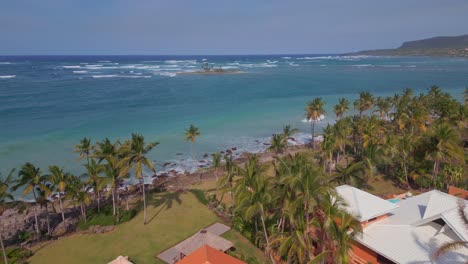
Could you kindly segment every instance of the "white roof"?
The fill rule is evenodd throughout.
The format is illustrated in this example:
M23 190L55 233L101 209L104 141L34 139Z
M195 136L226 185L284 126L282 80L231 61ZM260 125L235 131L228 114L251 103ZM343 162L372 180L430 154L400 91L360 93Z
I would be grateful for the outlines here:
M395 226L382 224L378 222L365 228L362 237L356 237L357 241L385 257L397 263L449 263L453 264L458 263L465 263L468 255L468 248L463 248L454 252L450 252L442 256L436 260L431 259L432 254L444 243L454 241L457 237L452 230L445 228L433 222L430 222L417 227L406 225Z
M468 232L467 228L460 217L458 212L458 208L457 208L450 210L442 214L442 218L446 223L462 240L467 241L468 241Z
M347 185L343 185L335 188L340 196L344 199L348 206L345 208L349 213L353 215L361 222L383 215L392 211L398 208L399 206L395 204L376 196L351 186Z
M132 262L128 261L128 257L118 256L116 259L108 263L109 264L133 264Z
M391 212L388 218L382 220L371 224L367 226L363 229L363 235L355 238L357 241L370 248L381 255L397 263L465 263L468 258L468 248L466 247L454 252L448 253L436 260L431 259L433 252L441 245L447 242L451 242L460 240L467 241L468 235L468 231L457 214L458 202L463 202L468 204L468 202L436 190L434 190L397 202L399 208ZM442 226L439 222L432 222L441 218L447 224Z

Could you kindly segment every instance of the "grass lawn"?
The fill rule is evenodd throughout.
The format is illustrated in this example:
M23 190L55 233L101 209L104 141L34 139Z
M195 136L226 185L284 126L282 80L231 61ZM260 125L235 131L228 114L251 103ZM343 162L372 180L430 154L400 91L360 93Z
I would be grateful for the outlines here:
M200 203L192 193L154 193L148 201L148 217L149 221L148 225L143 225L143 212L139 212L132 220L117 226L115 231L106 234L74 235L62 238L36 251L30 259L30 263L35 264L65 263L69 264L78 263L106 263L120 255L129 256L130 260L136 264L149 263L164 263L154 257L159 253L183 240L201 229L210 225L215 222L220 221L207 207ZM262 258L262 253L238 233L232 231L234 235L226 234L233 237L233 242L239 247L238 251L247 257Z

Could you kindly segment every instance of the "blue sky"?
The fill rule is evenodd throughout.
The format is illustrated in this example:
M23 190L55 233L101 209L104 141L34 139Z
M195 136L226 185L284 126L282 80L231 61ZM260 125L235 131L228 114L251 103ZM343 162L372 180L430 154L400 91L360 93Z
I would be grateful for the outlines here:
M234 1L222 0L36 0L0 0L0 55L28 54L214 54L335 53L377 48L390 48L399 46L402 41L441 35L455 35L468 34L468 1L464 0L322 0L238 0Z

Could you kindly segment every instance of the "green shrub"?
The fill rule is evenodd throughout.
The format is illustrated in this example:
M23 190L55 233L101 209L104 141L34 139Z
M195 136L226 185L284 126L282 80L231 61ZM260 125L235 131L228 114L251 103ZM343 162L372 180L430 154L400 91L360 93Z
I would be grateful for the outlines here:
M101 208L100 212L93 208L87 211L87 222L81 219L78 224L78 230L85 230L92 226L98 225L102 226L106 226L118 224L131 220L137 213L137 209L132 209L128 211L119 208L119 217L118 222L113 214L113 209L112 205L108 205Z
M20 264L24 264L28 263L27 260L31 255L32 257L32 252L28 250L18 247L10 247L6 249L7 254L9 262L10 263ZM0 252L0 264L4 263L3 259L3 255L1 251Z

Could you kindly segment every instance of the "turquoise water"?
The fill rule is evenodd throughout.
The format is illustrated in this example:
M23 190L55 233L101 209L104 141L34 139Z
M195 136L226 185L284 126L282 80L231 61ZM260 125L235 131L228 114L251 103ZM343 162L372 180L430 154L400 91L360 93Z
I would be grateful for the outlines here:
M333 121L332 107L339 97L347 97L353 101L360 90L367 90L377 95L391 95L409 86L419 92L435 84L460 98L468 81L468 60L451 58L377 57L362 57L286 55L276 56L110 56L0 57L0 171L4 173L30 160L44 169L51 164L58 164L75 173L82 173L83 169L76 160L77 156L72 150L82 137L90 137L96 141L105 137L125 139L133 132L141 133L149 140L157 140L161 144L150 154L159 170L163 170L162 164L168 161L175 161L179 170L192 170L208 162L200 162L206 153L237 147L236 153L262 150L271 133L279 131L284 124L290 124L300 129L302 133L298 137L302 142L308 139L310 128L303 122L305 102L319 95L327 102L326 110L329 114L320 126ZM244 72L239 74L211 75L192 75L183 73L200 69L205 61L224 68ZM183 130L193 123L200 128L202 135L195 144L196 160L190 160L190 145L183 141Z
M402 200L398 198L394 198L392 199L388 199L388 201L395 204L396 203L400 202Z

